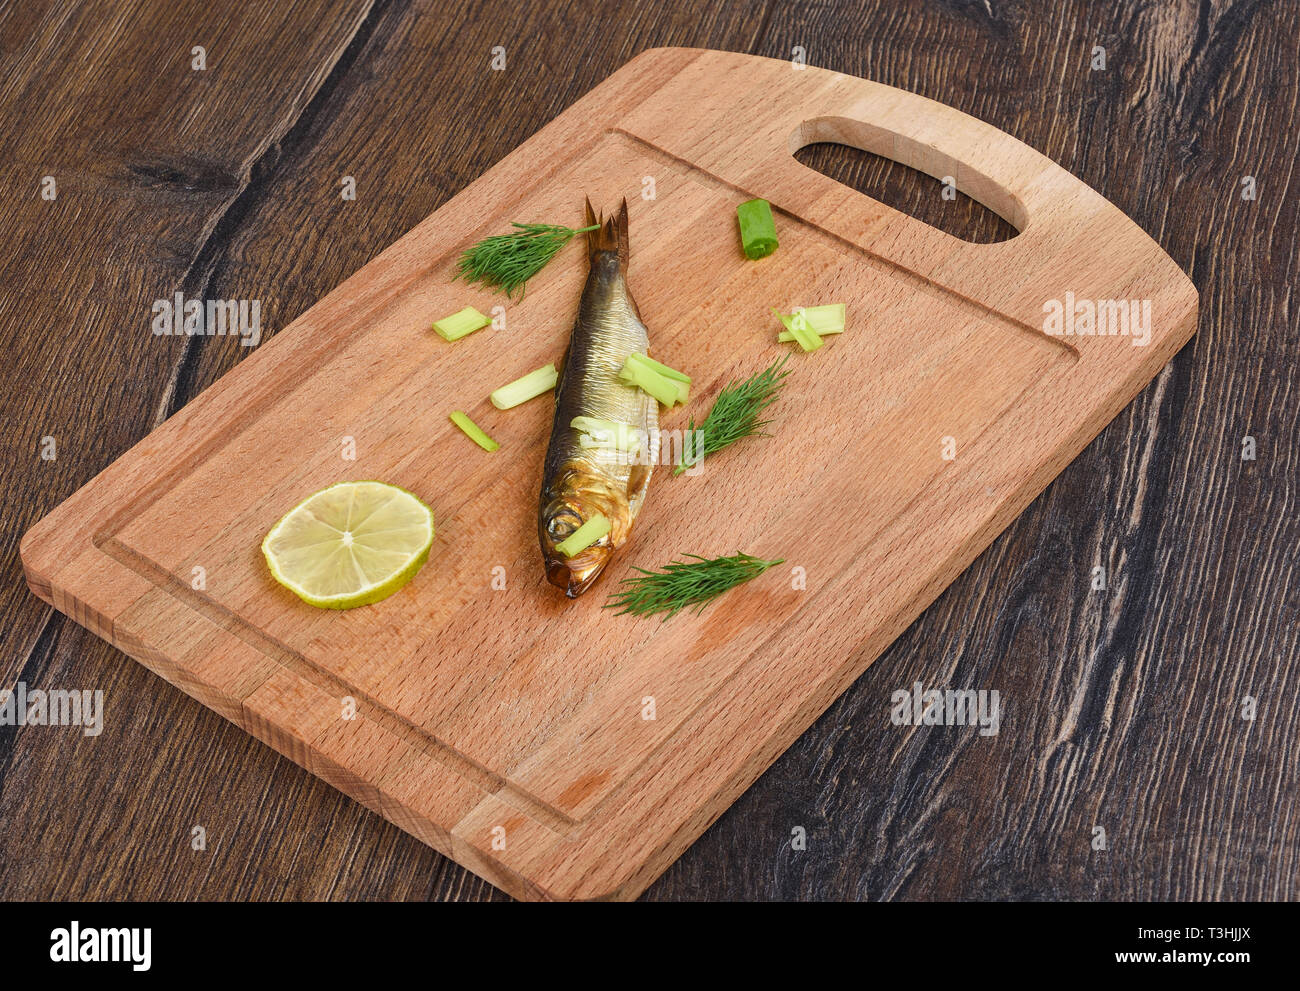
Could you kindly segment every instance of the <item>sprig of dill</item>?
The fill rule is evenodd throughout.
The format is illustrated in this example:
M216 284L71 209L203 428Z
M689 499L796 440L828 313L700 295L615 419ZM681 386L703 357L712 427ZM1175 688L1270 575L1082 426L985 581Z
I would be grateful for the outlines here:
M693 416L684 436L681 454L673 475L678 475L710 455L741 439L753 435L762 435L761 430L771 421L759 419L760 413L777 399L788 371L782 370L786 360L784 356L762 371L738 383L732 382L722 389L703 422L697 427Z
M521 299L526 281L539 271L577 234L595 230L596 226L574 229L559 225L539 224L521 224L516 222L511 225L516 229L514 233L487 237L464 251L459 259L457 275L472 283L477 282L502 289L510 298L518 288Z
M706 559L697 555L684 555L694 561L674 560L661 571L652 571L636 567L637 575L623 579L622 590L611 596L603 608L618 608L616 615L629 614L646 616L665 611L665 621L687 606L694 606L693 612L698 615L708 603L733 587L757 577L772 566L783 563L784 559L767 561L739 552L735 556Z

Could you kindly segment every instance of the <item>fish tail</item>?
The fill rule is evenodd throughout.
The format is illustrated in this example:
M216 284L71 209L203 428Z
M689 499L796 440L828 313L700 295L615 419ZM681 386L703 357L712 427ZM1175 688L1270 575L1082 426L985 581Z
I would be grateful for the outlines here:
M598 228L587 233L589 259L593 258L599 251L617 252L622 266L627 267L629 256L628 221L628 210L626 198L624 198L618 211L603 220L597 217L588 198L586 202L586 226Z

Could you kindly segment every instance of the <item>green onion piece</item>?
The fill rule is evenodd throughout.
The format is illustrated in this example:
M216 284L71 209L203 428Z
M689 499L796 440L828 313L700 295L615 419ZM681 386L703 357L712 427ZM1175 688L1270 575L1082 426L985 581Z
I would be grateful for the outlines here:
M506 410L554 389L558 381L558 373L553 363L549 363L492 392L489 397L493 405L499 409Z
M678 400L685 388L684 384L665 377L647 365L637 362L625 362L620 374L620 379L641 389L652 396L665 406L673 406Z
M491 452L498 450L500 445L475 424L466 414L460 411L454 411L449 414L449 419L471 439L486 451Z
M792 339L798 343L804 352L810 352L820 348L824 343L818 333L809 326L800 313L789 315L782 314L773 308L773 312L787 329Z
M432 327L443 339L450 342L455 341L491 323L490 319L472 306L468 306L458 312L435 322Z
M585 448L612 448L624 452L634 452L640 449L642 432L623 422L582 416L576 416L571 421L570 426L582 432L580 439L580 445Z
M778 341L782 343L792 342L797 340L793 331L784 330L779 332L778 337ZM814 330L818 337L829 336L840 333L843 331L829 330Z
M632 442L630 447L624 448L619 447L614 435L609 432L599 431L594 434L584 432L579 435L579 446L585 450L595 450L603 452L614 452L621 454L635 455L639 450L639 444Z
M805 327L803 328L798 328L792 331L795 340L804 352L811 352L816 350L822 346L824 342L822 338L814 331L810 328Z
M690 377L685 374L660 363L641 353L634 353L628 357L627 362L633 362L643 365L674 384L678 391L677 403L682 404L686 403L689 397Z
M607 518L600 513L596 513L563 541L556 545L556 550L568 557L573 557L610 532L610 524Z
M690 384L692 380L690 376L661 363L642 353L633 353L627 360L631 361L635 360L647 365L661 375L672 380Z
M747 258L754 260L770 255L778 248L778 243L773 216L768 201L761 199L754 199L742 203L737 207L737 211L742 247Z
M807 326L819 336L838 334L844 332L846 321L846 305L841 303L807 307L798 310L790 316L795 319L801 313ZM778 340L782 342L795 341L794 332L787 330L779 333Z

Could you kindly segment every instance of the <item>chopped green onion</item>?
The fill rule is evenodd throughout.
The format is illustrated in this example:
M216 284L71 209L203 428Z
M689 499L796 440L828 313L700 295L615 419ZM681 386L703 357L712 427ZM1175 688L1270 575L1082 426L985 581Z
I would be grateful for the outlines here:
M797 341L794 331L783 330L778 333L778 341L782 343ZM840 333L841 331L814 330L818 337L829 336Z
M549 363L492 392L489 397L493 405L499 409L506 410L554 389L558 381L558 373L553 363Z
M641 353L634 353L628 357L627 362L633 362L643 365L674 384L678 391L677 403L682 404L686 403L689 397L690 377L685 374L660 363Z
M743 250L747 258L754 260L770 255L778 248L778 243L773 216L768 201L761 199L754 199L741 203L737 208L737 213Z
M678 401L686 388L684 384L665 377L648 365L638 362L626 361L620 373L620 379L643 390L664 405L671 407Z
M822 346L824 342L822 338L814 331L810 328L805 327L792 331L795 340L804 352L811 352L816 350Z
M773 308L773 312L783 324L791 335L793 340L799 344L803 351L810 352L820 348L824 342L816 331L812 329L799 313L792 315L784 315Z
M661 363L640 352L629 355L628 360L635 360L647 365L660 374L672 380L690 384L692 380L690 376L686 374Z
M579 446L585 450L595 450L605 452L614 452L621 454L635 455L639 450L639 444L635 440L623 442L631 445L627 447L621 447L615 438L613 432L598 431L594 434L586 432L579 434Z
M491 452L498 450L500 445L475 424L466 414L460 411L454 411L449 414L449 419L471 439L486 451Z
M611 448L624 452L635 452L640 449L642 432L624 422L581 416L572 418L570 426L582 432L580 438L580 445L585 448Z
M556 550L570 558L583 551L610 532L610 523L607 518L600 513L596 513L565 539L556 545Z
M805 324L819 336L824 336L842 333L845 329L846 317L846 305L842 303L823 305L798 309L791 316L796 322L801 314ZM779 332L778 341L787 342L795 340L793 332L789 330Z
M455 341L491 323L490 319L472 306L468 306L456 313L435 322L432 327L443 339L450 342Z

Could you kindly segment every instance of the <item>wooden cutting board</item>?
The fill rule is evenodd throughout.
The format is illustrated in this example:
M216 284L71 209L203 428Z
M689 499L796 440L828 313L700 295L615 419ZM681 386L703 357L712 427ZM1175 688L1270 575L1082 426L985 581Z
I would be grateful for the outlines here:
M313 307L37 524L21 544L32 591L196 698L363 804L512 894L530 898L632 898L644 889L867 667L1191 337L1198 312L1195 287L1154 242L1107 201L1040 154L974 118L907 92L823 70L739 54L663 48L643 53ZM573 244L514 303L450 279L459 250L514 220L581 224L583 196L606 210L629 198L632 257L629 279L660 359L695 376L691 405L662 417L666 429L703 414L721 387L794 350L770 438L747 441L712 460L697 478L657 471L632 541L588 596L570 603L544 582L536 537L536 497L552 409L545 398L502 413L486 402L490 390L563 354L585 276L585 253ZM326 484L359 477L385 480L412 490L436 510L438 534L428 565L407 588L379 604L343 613L313 610L271 581L259 552L260 538L287 509ZM793 151L829 140L888 156L955 184L1021 230L1002 244L968 244L878 203L796 162ZM655 568L684 553L718 556L739 550L787 562L695 615L664 622L615 615L599 606L632 564ZM1045 303L1071 299L1150 301L1150 338L1045 334ZM777 343L769 308L847 302L850 328L811 356ZM752 196L769 199L777 215L780 251L755 263L740 254L734 207ZM486 312L504 303L507 324L449 345L430 332L431 321L471 304ZM446 420L463 408L503 446L483 453Z

